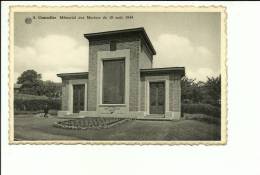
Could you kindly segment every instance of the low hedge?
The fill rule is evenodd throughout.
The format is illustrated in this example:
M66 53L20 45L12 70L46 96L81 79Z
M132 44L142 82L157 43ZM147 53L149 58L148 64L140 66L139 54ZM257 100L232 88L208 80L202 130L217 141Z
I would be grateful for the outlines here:
M24 100L48 100L48 97L46 96L39 96L35 95L25 94L16 93L15 95L14 93L14 98L15 100L19 99Z
M23 109L23 111L17 110L14 111L14 115L32 115L39 114L44 112L42 108L41 110L28 111L24 111ZM52 109L48 111L48 114L53 115L57 115L58 110L54 110L56 109L52 110Z
M205 114L211 116L220 118L221 114L221 110L220 107L215 106L208 104L182 104L182 115L183 113L194 114Z
M61 100L59 99L54 99L48 98L50 99L32 99L28 100L22 99L15 99L14 102L14 107L15 111L32 111L43 110L46 103L47 104L48 104L49 109L60 110L61 104Z

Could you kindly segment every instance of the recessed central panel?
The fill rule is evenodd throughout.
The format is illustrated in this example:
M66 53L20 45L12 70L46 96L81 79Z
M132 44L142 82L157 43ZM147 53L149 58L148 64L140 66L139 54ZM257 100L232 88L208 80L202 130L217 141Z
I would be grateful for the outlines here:
M102 102L104 104L124 104L125 102L125 59L115 59L111 60L103 60L103 75Z

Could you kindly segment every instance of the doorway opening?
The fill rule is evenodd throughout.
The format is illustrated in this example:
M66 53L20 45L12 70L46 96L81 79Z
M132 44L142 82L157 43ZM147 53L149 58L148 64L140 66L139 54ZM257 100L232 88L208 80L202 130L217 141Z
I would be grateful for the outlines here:
M165 114L165 82L150 82L150 114Z
M85 97L85 85L83 84L76 84L78 85L73 85L73 113L79 113L79 112L84 110L85 100L84 101Z

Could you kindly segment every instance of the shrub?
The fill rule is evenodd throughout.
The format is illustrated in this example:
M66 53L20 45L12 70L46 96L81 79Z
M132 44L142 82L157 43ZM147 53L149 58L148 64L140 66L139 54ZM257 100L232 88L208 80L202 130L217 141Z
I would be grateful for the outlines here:
M48 97L44 96L39 96L27 94L23 94L17 93L18 94L14 94L14 99L17 100L15 99L28 100L37 100L35 99L42 100L48 100Z
M208 104L204 104L198 103L200 104L182 104L182 113L197 114L204 114L216 117L219 117L220 119L221 111L220 107L215 106Z
M61 105L61 100L59 99L55 99L50 98L46 99L15 99L14 102L14 107L15 111L34 111L43 110L45 104L48 104L49 108L50 109L59 110Z
M16 110L14 111L14 115L32 115L36 114L43 113L43 112L42 108L41 110L29 111L24 111ZM55 110L50 110L49 109L48 114L53 115L57 115L57 113L58 111L54 109Z

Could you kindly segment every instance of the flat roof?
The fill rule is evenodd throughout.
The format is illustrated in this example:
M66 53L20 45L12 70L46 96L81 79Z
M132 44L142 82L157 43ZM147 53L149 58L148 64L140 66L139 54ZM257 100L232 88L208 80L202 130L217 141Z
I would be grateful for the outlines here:
M175 72L177 72L181 74L181 76L184 76L185 74L185 68L183 67L164 67L162 68L154 68L144 69L140 69L140 73L143 74L149 74L154 73L165 74ZM57 76L63 79L78 79L82 78L87 79L88 77L88 72L78 72L74 73L63 73L57 74Z
M163 73L161 74L165 73L168 73L177 72L181 74L181 76L184 76L185 74L185 68L183 67L166 67L162 68L154 68L144 69L140 69L140 72L143 73L149 73L147 74L152 73Z
M133 28L120 30L108 31L104 32L92 33L84 34L84 37L88 39L89 40L94 39L101 38L105 36L109 36L121 34L134 33L140 34L146 43L148 47L151 51L153 55L156 55L156 52L146 32L144 28L142 27L138 27L140 28Z
M74 73L63 73L57 74L57 76L63 79L63 78L66 79L73 79L78 78L78 79L82 78L87 79L88 77L88 72L78 72Z

